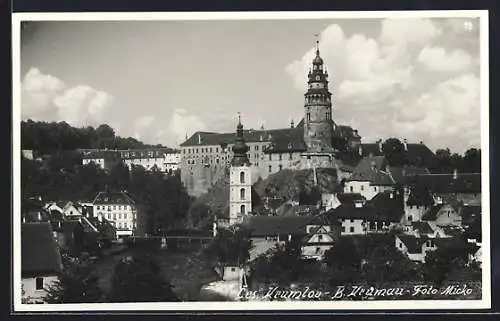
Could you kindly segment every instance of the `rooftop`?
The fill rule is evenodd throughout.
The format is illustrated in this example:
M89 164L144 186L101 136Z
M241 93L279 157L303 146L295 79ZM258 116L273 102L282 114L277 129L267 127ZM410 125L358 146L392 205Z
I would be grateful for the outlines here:
M62 270L62 263L61 258L55 238L53 236L52 229L50 223L41 222L37 223L26 223L22 224L21 230L22 270L22 276L45 275L51 275L56 274Z
M106 204L133 205L135 204L135 202L127 193L123 192L99 192L93 202L94 205Z

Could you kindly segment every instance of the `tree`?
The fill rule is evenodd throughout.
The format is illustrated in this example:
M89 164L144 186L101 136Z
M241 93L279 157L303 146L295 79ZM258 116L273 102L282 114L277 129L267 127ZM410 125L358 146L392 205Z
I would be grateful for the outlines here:
M447 278L454 268L463 268L468 260L468 254L466 246L463 242L458 242L447 246L440 246L437 250L428 252L425 259L424 270L424 276L427 281L432 281L438 285L442 284Z
M98 285L99 280L95 273L95 270L92 268L91 263L84 259L73 259L63 256L65 266L61 274L55 284L48 289L45 299L46 303L93 303L102 302L102 292Z
M131 257L122 259L115 267L114 273L111 282L112 288L109 296L107 300L113 302L160 302L179 301L173 290L173 286L162 276L160 268L156 261L146 254L136 254Z
M352 237L345 237L340 237L336 244L331 248L325 252L325 261L329 269L332 276L331 279L331 283L336 284L350 282L359 279L362 257Z
M382 148L384 154L390 166L402 166L408 163L408 161L403 143L399 139L395 138L389 138L383 143Z
M242 227L238 226L233 230L229 230L223 229L219 230L216 237L208 250L209 254L220 262L229 265L240 265L245 263L250 257L250 250L252 245L249 231Z
M481 171L481 149L471 148L465 152L463 159L463 172L476 173L480 173Z

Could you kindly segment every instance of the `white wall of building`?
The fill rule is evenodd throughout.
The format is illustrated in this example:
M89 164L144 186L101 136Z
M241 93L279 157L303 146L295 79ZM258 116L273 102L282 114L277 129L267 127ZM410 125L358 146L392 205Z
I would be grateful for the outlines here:
M22 280L22 288L24 292L23 298L28 300L33 303L38 302L43 302L43 298L47 293L46 289L47 289L51 286L53 286L58 279L58 277L54 275L50 276L31 277L27 278L23 277ZM37 289L36 284L37 284L36 279L38 278L42 278L43 288L41 289Z
M113 223L117 230L117 236L128 235L132 235L134 230L137 228L137 210L134 205L126 204L101 204L97 205L93 205L93 212L95 217L99 217L101 214L103 218Z
M252 213L251 192L252 181L251 172L251 168L247 166L230 167L230 209L229 216L231 225L235 223L240 222L244 215L248 215ZM241 212L242 206L244 206L244 213Z

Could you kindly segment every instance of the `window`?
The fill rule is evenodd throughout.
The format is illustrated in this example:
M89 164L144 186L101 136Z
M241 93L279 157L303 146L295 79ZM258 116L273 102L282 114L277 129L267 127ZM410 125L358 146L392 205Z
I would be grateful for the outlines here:
M361 185L360 188L361 191L365 190L364 189L364 185Z
M293 158L293 154L291 153L289 153L289 160L292 160Z
M257 144L254 148L255 151L258 151L259 150L259 146Z
M354 231L354 227L350 227L350 232L353 233Z
M377 191L377 187L376 186L373 188L375 192Z
M272 167L273 166L269 165L269 173L273 172L272 171Z
M354 219L351 219L350 222L353 223L354 223Z
M350 191L352 194L353 190L353 186L350 186Z
M124 222L123 225L124 228L127 228L127 222Z
M246 189L242 188L240 190L240 198L241 200L245 200L245 190Z
M279 167L279 171L281 171L283 166L280 164Z
M345 226L342 226L342 232L345 232L346 230Z
M235 267L232 267L231 270L231 272L235 272L236 268L235 270Z
M323 239L323 235L318 235L318 241L322 241Z
M279 154L279 159L281 162L282 158L282 154Z
M212 153L212 147L210 147L210 153Z
M100 210L100 206L98 204L97 209L98 210Z
M272 156L273 155L269 154L269 160L272 160Z
M402 248L403 246L403 244L401 243L399 243L399 248Z
M116 214L117 213L113 214L113 220L116 220Z
M219 150L218 147L216 147L216 151L218 154Z
M309 122L311 120L311 116L309 111L307 114L307 121Z
M316 247L316 253L319 253L321 249L320 247Z
M43 277L37 277L36 280L36 290L43 290L44 286L44 282Z
M242 172L240 172L240 183L243 183L241 184L245 183L245 174L242 170Z
M122 218L122 214L120 212L118 215L118 219L121 219Z
M240 208L240 212L241 214L245 214L245 205L241 205Z
M410 214L408 217L409 222L410 221L412 221L412 216Z

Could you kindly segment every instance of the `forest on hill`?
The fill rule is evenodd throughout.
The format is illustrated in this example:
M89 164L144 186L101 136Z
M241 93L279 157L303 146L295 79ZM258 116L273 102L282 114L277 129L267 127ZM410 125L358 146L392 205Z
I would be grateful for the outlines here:
M49 154L55 151L65 150L88 149L127 149L158 148L169 148L160 144L152 145L144 143L132 137L123 137L117 136L114 129L106 124L102 124L95 128L91 126L80 128L73 127L65 122L50 122L34 121L30 119L21 122L21 149L27 149L36 151L42 154Z

